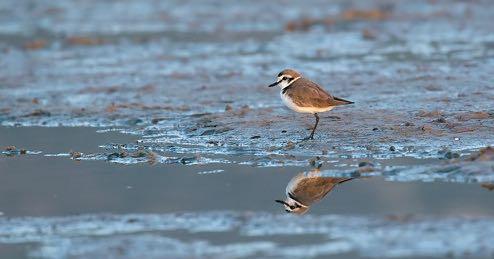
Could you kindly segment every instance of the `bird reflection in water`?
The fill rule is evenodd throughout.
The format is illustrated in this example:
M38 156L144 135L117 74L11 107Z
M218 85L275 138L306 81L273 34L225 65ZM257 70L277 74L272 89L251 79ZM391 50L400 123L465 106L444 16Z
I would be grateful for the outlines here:
M322 199L339 184L355 179L350 177L346 178L328 177L322 176L318 168L312 171L300 173L291 179L286 188L286 200L275 200L276 202L284 205L285 211L289 213L302 214L307 212L312 204Z

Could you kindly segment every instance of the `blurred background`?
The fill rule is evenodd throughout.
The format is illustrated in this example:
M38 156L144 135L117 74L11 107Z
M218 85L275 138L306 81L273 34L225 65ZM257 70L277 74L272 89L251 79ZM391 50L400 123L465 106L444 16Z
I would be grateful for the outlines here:
M458 110L492 101L490 78L492 74L493 30L489 18L492 14L490 1L287 1L130 1L16 1L2 0L0 4L0 47L1 113L9 115L67 115L84 118L79 124L96 124L104 118L148 117L166 110L171 114L214 112L225 109L225 105L234 103L234 107L279 107L278 95L264 87L285 67L295 68L333 92L376 109L396 108L408 111L418 111L417 102L425 109L440 109L448 104ZM475 92L489 93L489 100L477 98ZM462 96L466 103L447 102ZM71 123L66 121L51 121L54 125ZM425 103L423 93L434 100ZM95 114L99 119L89 118Z
M492 199L494 176L494 133L494 49L493 2L488 0L465 1L317 0L234 1L212 0L172 1L142 0L56 0L50 1L0 0L0 258L101 258L282 257L303 258L336 255L343 258L370 257L491 257L494 253L494 225ZM296 114L283 106L277 89L267 87L284 68L294 68L335 95L356 102L323 115L314 141L300 142L313 124L313 117ZM359 177L337 187L302 216L287 215L276 199L285 199L285 188L293 177L320 167L322 182L332 177Z

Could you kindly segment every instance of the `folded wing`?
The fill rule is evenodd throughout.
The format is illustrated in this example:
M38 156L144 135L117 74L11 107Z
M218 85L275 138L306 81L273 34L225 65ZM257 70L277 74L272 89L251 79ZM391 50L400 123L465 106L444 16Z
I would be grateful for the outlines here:
M327 92L315 83L309 80L304 78L300 78L294 82L290 85L290 89L287 93L292 100L295 104L301 107L314 107L323 108L331 106L336 106L348 104L352 104L353 102L340 98L333 96Z

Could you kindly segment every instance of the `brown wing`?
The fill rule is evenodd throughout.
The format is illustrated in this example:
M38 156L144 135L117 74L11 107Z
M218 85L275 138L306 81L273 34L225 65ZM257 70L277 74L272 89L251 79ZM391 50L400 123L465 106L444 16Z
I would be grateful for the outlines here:
M295 104L301 107L314 107L323 108L331 106L335 106L352 103L352 102L339 98L333 96L327 92L317 84L309 80L304 78L300 78L291 84L287 92L288 95Z
M301 173L294 177L290 182L287 187L287 192L290 192L293 197L298 201L305 205L309 206L313 203L318 201L325 197L335 186L341 183L352 179L350 178L337 178L323 177L315 175L306 175L305 173Z

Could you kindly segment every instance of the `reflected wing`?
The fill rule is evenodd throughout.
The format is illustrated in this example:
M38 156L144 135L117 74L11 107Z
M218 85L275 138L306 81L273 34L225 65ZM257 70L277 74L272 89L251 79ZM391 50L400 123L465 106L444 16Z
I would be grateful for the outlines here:
M300 173L291 180L287 187L286 191L292 195L298 201L305 205L309 206L313 203L320 200L326 196L336 185L350 180L354 178L339 178L323 177L313 174L307 175L304 173Z

